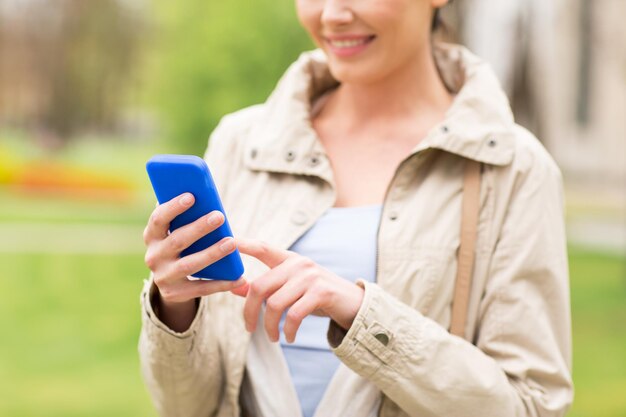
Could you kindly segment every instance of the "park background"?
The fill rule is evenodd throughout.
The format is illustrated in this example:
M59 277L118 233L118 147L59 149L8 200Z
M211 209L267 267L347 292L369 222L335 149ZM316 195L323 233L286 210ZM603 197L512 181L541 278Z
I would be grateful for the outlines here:
M0 329L0 416L156 416L140 378L136 348L139 329L139 291L149 272L143 263L142 229L154 202L144 169L145 161L155 153L203 153L208 135L223 114L264 100L288 65L312 45L298 25L293 0L165 1L137 0L0 0ZM457 0L443 11L447 28L437 36L462 42L491 62L511 99L517 120L539 136L561 167L565 180L570 258L576 397L569 417L626 416L626 24L626 0Z

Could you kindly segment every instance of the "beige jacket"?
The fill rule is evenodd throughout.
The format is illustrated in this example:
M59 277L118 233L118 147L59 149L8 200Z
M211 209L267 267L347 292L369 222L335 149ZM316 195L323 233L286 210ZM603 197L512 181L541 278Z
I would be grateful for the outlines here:
M438 46L434 55L445 83L457 95L443 123L434 127L397 169L386 193L378 235L377 283L365 283L365 299L347 335L331 325L328 341L342 363L341 375L336 375L322 402L329 415L365 416L374 394L380 416L462 417L563 416L572 400L570 310L561 177L558 168L536 138L514 123L507 101L490 69L465 49L455 46ZM310 122L311 101L336 84L326 67L322 52L304 53L287 72L267 102L225 117L212 135L206 157L216 180L235 235L262 239L288 249L334 202L333 172ZM142 294L143 324L139 345L143 376L159 412L164 416L240 416L242 404L265 417L288 417L300 415L292 406L294 393L288 380L283 391L270 389L284 373L284 363L271 354L251 364L250 359L271 348L256 333L253 338L245 331L242 315L243 299L227 293L204 297L190 329L175 334L156 318L149 299L154 290L149 280ZM469 342L448 333L459 242L464 157L484 163L476 256L466 332ZM252 279L266 269L257 261L245 257L246 276Z

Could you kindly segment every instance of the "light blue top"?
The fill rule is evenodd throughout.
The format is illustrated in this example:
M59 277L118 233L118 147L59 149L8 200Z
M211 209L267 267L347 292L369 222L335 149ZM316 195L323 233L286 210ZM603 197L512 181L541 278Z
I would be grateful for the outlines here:
M376 240L382 205L341 208L331 208L297 241L293 245L290 250L309 257L318 264L343 278L354 282L358 277L374 283L376 272ZM285 314L280 322L280 342L302 409L303 417L312 417L330 381L340 362L332 352L328 344L326 335L330 319L324 317L308 316L302 322L293 344L288 344L284 338L283 329Z

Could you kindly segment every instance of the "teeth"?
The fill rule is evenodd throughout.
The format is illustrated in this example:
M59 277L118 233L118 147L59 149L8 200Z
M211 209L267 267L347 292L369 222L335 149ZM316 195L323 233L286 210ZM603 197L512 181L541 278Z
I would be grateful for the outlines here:
M365 43L367 39L362 39L358 40L331 40L330 42L332 46L339 48L348 48L357 46L361 45Z

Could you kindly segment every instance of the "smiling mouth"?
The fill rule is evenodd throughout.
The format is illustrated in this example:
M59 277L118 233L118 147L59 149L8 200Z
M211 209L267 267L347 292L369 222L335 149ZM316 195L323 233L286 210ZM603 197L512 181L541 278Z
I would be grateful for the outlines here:
M341 49L353 48L361 46L366 44L372 41L376 37L373 35L365 37L350 39L332 39L326 38L326 42L334 48Z

